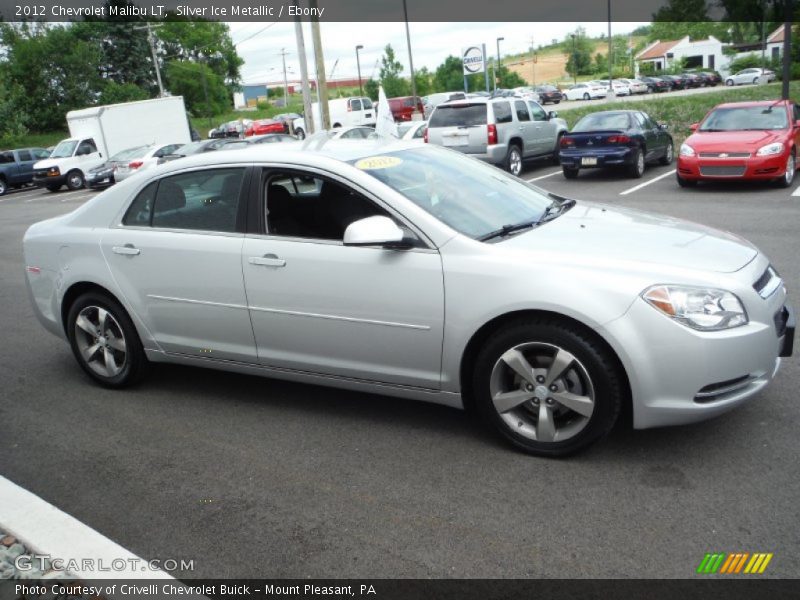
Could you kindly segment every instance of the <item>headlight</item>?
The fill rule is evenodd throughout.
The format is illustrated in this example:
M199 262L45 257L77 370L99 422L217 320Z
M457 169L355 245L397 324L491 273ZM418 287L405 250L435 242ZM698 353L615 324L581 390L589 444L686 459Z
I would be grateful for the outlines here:
M649 304L669 317L693 329L704 331L715 331L733 328L748 323L748 318L744 308L740 301L733 293L722 289L667 285L657 285L645 290L642 296Z
M685 143L680 146L680 150L679 152L681 156L695 156L695 152L693 148Z
M765 156L781 154L784 150L784 143L780 142L770 144L766 145L758 149L757 154L759 156Z

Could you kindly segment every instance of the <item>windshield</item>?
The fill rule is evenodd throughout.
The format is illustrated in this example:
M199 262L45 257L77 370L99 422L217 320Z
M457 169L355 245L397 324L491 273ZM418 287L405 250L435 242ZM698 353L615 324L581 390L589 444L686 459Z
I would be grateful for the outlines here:
M571 132L603 131L604 130L625 130L629 128L629 118L627 113L594 113L581 118Z
M49 158L64 158L72 156L76 147L78 143L78 140L64 140L58 144L51 154Z
M112 161L124 161L144 156L152 146L140 146L138 147L130 148L122 151L113 156L108 160Z
M712 111L699 127L699 131L728 131L785 129L789 126L786 110L782 107L749 106L745 107L719 108Z
M478 238L509 225L539 220L552 201L544 191L484 163L467 158L456 152L429 146L423 148L401 151L350 161L356 167L392 188L453 229L472 238Z

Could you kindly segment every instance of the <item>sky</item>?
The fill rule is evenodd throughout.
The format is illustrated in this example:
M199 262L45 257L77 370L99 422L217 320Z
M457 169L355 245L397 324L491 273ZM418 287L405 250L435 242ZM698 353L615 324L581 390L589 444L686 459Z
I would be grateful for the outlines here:
M530 51L531 37L535 46L550 44L555 39L560 41L579 26L584 28L591 37L607 32L608 24L603 22L577 23L558 22L544 23L433 23L413 22L409 24L415 71L424 66L433 71L449 55L459 55L462 47L486 43L488 56L496 56L496 38L504 37L500 44L501 56ZM378 76L379 68L375 63L382 57L385 45L390 43L408 76L409 68L405 22L375 23L343 23L321 22L321 35L324 54L326 75L333 79L357 77L355 45L363 45L363 49L359 51L362 77ZM245 84L283 81L283 70L281 52L286 51L287 78L291 81L300 79L300 72L294 24L285 22L230 22L229 26L239 54L246 61L241 70L242 80ZM307 22L304 26L304 36L310 76L313 78L314 68L310 26ZM612 22L612 35L627 33L644 23Z

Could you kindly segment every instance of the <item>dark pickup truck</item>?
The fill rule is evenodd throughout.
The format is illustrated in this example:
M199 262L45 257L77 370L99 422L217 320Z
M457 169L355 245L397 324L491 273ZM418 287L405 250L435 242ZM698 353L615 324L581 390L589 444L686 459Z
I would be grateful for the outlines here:
M35 163L49 157L50 152L43 148L25 148L20 149L0 151L0 196L4 195L10 188L17 188L33 182L33 167Z

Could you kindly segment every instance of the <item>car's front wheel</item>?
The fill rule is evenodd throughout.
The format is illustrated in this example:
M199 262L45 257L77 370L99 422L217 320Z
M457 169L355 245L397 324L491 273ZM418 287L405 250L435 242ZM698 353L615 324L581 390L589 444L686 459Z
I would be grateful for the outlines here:
M672 164L674 157L674 147L671 141L668 144L664 154L660 159L660 164L664 165L668 165Z
M67 322L67 333L73 353L82 369L97 382L107 387L118 388L129 386L139 380L144 373L147 363L139 337L129 316L119 303L107 295L97 292L89 292L77 298L68 311Z
M584 93L583 98L583 99L587 101L590 100L590 94L588 93Z
M684 188L693 187L697 186L697 180L690 179L686 179L682 177L676 173L676 179L679 186Z
M522 155L518 145L511 145L508 150L505 165L506 170L513 175L517 176L521 173L522 167Z
M531 318L516 322L494 334L479 353L474 374L473 389L477 407L484 421L515 446L532 454L543 456L564 456L578 451L594 443L609 432L617 419L625 392L624 379L614 358L605 347L587 333L562 322L545 318Z
M78 170L74 170L69 172L66 179L66 184L69 190L73 191L81 189L85 186L85 179L83 174Z
M796 171L796 158L794 152L791 152L786 163L784 175L777 180L778 187L787 188L792 185Z
M728 79L725 81L725 85L728 86L732 86L734 85L734 81L732 79Z
M295 130L295 134L297 138L301 140L305 139L305 133L303 129L302 128L298 128L296 129Z

